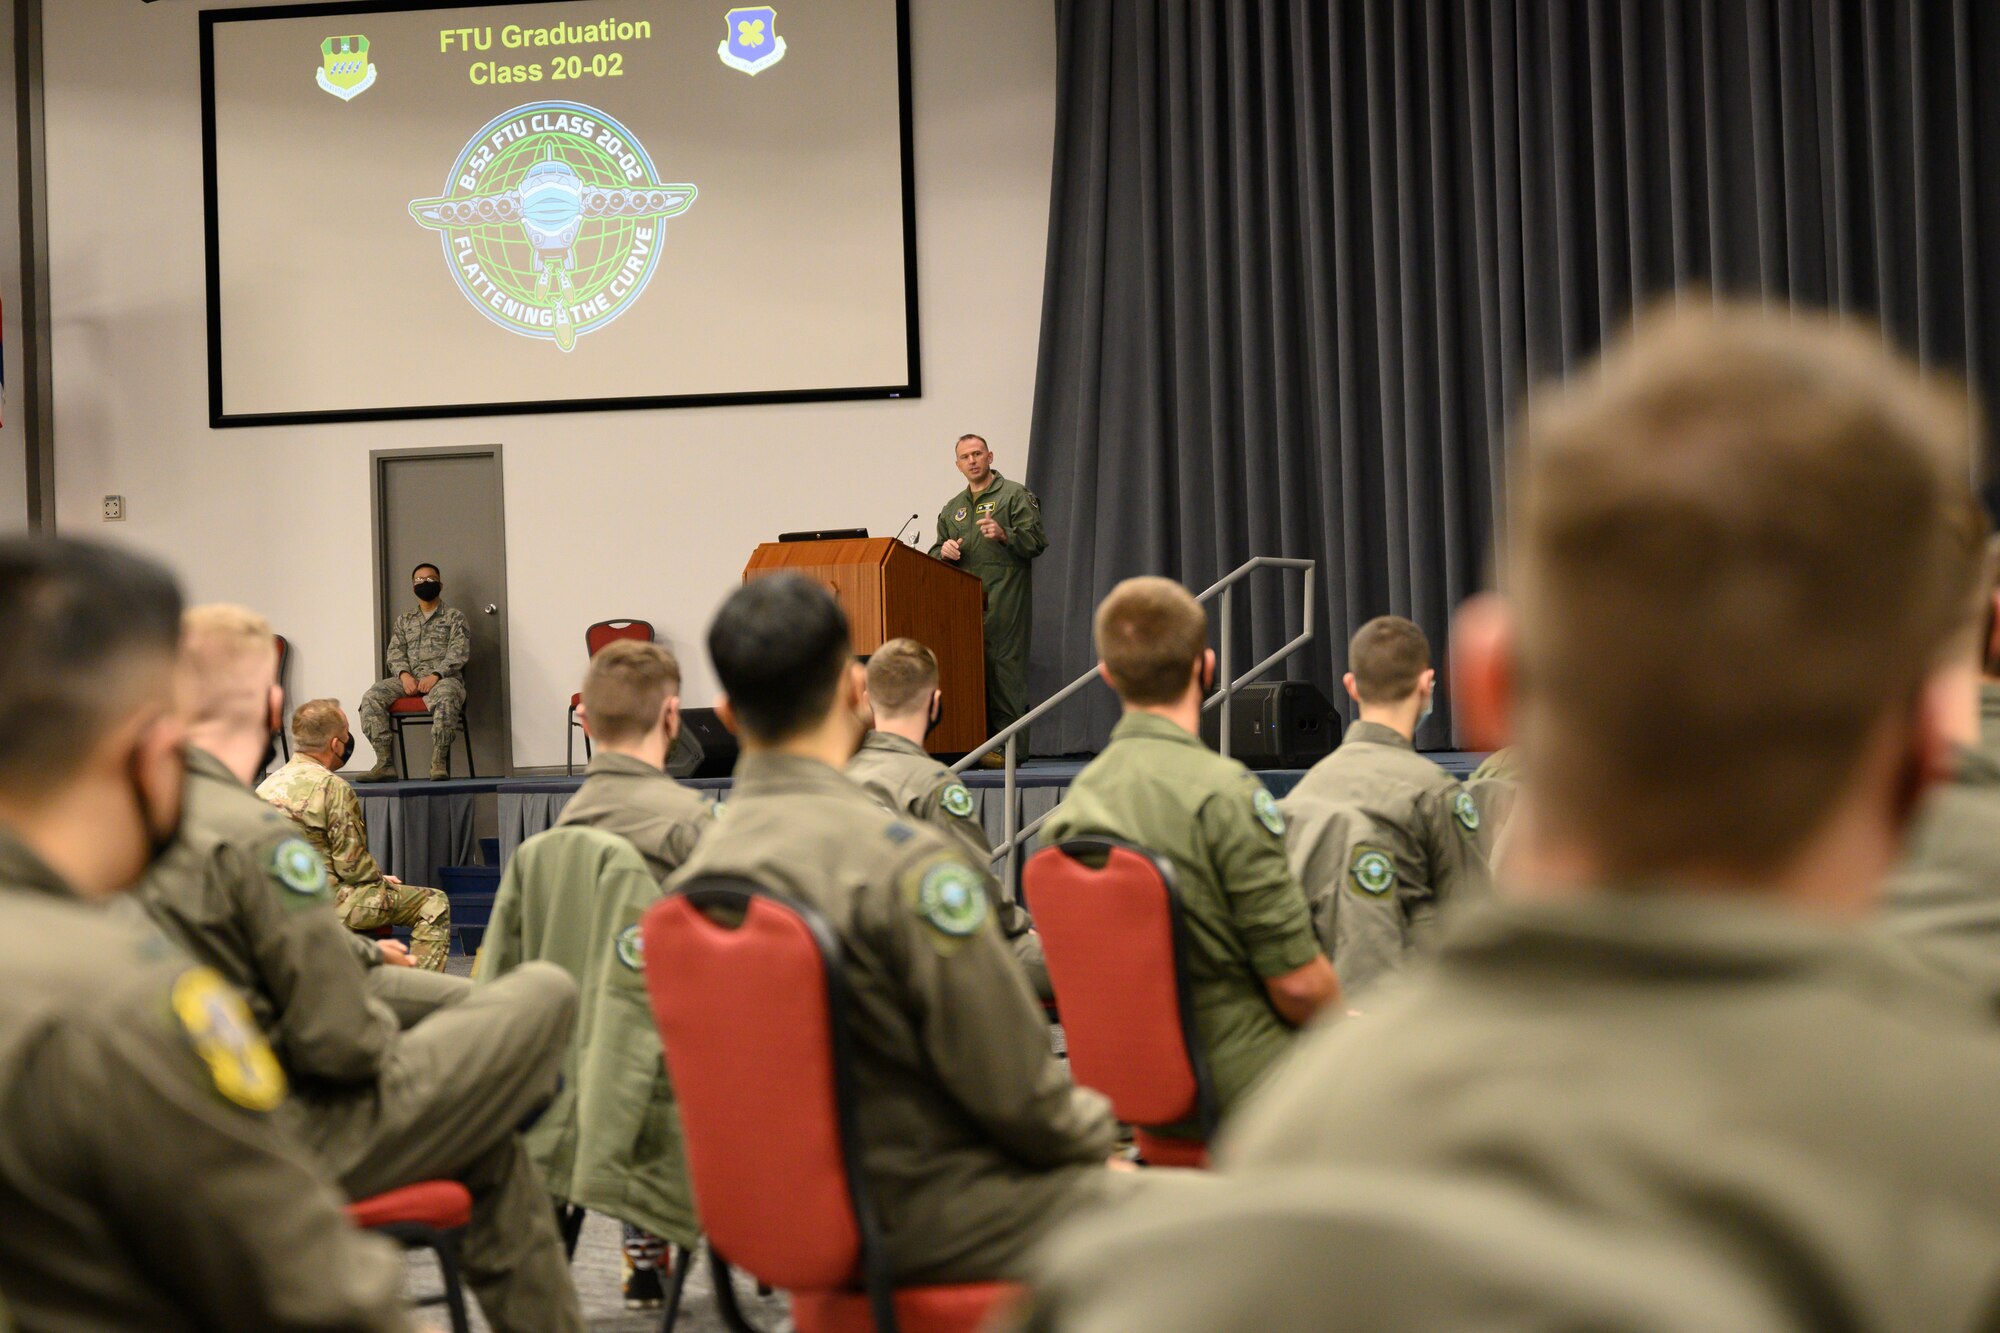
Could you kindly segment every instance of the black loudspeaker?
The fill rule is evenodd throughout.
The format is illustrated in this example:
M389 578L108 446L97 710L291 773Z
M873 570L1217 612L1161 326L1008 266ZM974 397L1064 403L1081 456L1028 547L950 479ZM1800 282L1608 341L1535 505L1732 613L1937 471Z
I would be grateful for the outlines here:
M730 777L739 754L736 739L723 725L713 709L683 709L681 719L681 729L668 759L665 771L677 778Z
M1305 769L1334 749L1340 737L1339 717L1323 692L1310 682L1282 681L1249 684L1238 691L1231 704L1231 756L1254 769ZM1202 714L1202 739L1212 748L1220 749L1221 705Z

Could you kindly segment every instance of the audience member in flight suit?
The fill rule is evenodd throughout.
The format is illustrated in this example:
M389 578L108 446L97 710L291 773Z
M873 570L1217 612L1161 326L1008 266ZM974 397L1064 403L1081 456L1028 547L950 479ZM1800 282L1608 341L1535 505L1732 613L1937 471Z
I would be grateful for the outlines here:
M269 624L241 608L217 606L187 612L176 684L180 712L191 728L184 813L175 837L138 889L139 901L169 937L240 990L291 1078L294 1095L280 1114L355 1198L437 1176L459 1179L474 1195L474 1214L461 1249L467 1278L495 1330L577 1330L583 1325L551 1205L519 1138L517 1125L549 1100L576 1013L576 984L557 966L535 963L436 1012L403 1033L387 1008L371 1000L347 930L334 913L326 865L288 820L246 788L276 725L279 699Z
M0 545L0 869L0 1287L22 1329L270 1330L274 1333L404 1333L403 1259L389 1242L354 1231L324 1170L283 1126L284 1072L236 993L132 913L106 911L101 904L137 879L180 821L183 729L173 712L171 684L181 599L168 573L122 551L42 538Z
M1186 966L1197 1031L1223 1116L1289 1048L1297 1029L1340 996L1335 977L1313 934L1306 902L1285 860L1283 815L1263 783L1242 764L1211 752L1199 738L1199 706L1215 670L1204 610L1183 587L1164 578L1136 578L1119 584L1096 611L1095 634L1101 673L1118 693L1125 710L1104 752L1082 771L1042 831L1045 845L1085 835L1109 835L1168 859L1177 873L1189 947ZM1186 1124L1158 1129L1178 1137L1197 1137L1199 1126Z
M971 794L957 776L924 748L923 741L940 716L942 701L937 661L930 649L910 638L897 638L884 644L868 657L867 684L873 727L845 771L891 810L932 826L962 841L972 864L990 872L993 852ZM1026 911L994 881L988 879L1001 930L1043 1001L1052 998L1041 942Z
M1456 917L1435 960L1374 1015L1316 1031L1230 1128L1213 1194L1111 1217L1057 1261L1035 1329L1491 1328L1491 1305L1418 1320L1433 1291L1472 1278L1547 1273L1548 1255L1519 1224L1443 1242L1466 1193L1496 1194L1550 1230L1613 1242L1592 1278L1602 1304L1577 1311L1574 1287L1508 1303L1515 1323L1530 1327L1972 1329L1992 1322L2000 1225L2000 1052L1988 1006L1910 960L1869 921L1921 796L1973 724L1973 654L1960 646L1979 561L1966 461L1974 432L1962 389L1888 356L1874 331L1798 312L1697 302L1645 319L1614 351L1532 406L1510 495L1505 597L1461 608L1454 637L1459 727L1478 745L1513 726L1529 801L1504 893ZM1657 1285L1665 1265L1706 1268L1766 1318L1629 1322L1611 1315ZM1343 1225L1358 1184L1370 1199L1409 1201L1426 1241L1414 1284L1341 1280L1397 1246L1395 1237Z
M1053 1224L1138 1182L1106 1167L1118 1137L1104 1097L1076 1087L1051 1052L1045 1015L996 926L982 871L969 863L963 845L888 812L841 772L867 730L862 669L853 661L846 618L826 590L794 574L750 581L725 602L709 633L709 649L726 697L717 707L744 746L726 815L709 831L669 888L710 875L740 876L821 914L842 941L861 1163L880 1219L888 1264L901 1283L976 1281L1019 1275L1029 1251Z
M1439 914L1489 891L1487 867L1478 842L1481 812L1463 786L1413 748L1414 729L1430 710L1435 681L1427 640L1418 626L1401 617L1383 616L1366 623L1351 641L1344 684L1361 711L1335 751L1318 761L1283 802L1291 864L1313 908L1316 927L1350 1003L1364 1000L1373 988L1432 947Z

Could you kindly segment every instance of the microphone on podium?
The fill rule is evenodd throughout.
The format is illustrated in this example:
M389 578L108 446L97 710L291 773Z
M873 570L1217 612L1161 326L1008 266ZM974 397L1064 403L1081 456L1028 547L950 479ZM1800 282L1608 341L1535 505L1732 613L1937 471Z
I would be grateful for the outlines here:
M896 540L900 543L909 529L911 524L916 522L920 517L920 512L914 513L904 523L896 536Z

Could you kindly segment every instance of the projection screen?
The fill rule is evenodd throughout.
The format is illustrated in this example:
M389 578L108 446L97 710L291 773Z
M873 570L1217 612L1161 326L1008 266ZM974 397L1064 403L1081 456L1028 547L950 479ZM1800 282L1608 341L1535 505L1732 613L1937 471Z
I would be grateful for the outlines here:
M915 395L919 382L906 19L902 0L833 0L751 7L672 0L566 0L560 3L300 5L202 13L211 424L223 425Z

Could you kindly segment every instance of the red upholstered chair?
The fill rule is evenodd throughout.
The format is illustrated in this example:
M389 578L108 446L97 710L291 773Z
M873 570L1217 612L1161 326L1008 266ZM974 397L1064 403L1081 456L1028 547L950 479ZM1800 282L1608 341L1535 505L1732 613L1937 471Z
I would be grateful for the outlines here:
M443 1294L416 1302L421 1305L444 1304L454 1333L469 1333L470 1328L463 1290L458 1247L461 1235L471 1220L472 1199L468 1190L456 1181L432 1180L401 1187L351 1203L346 1210L351 1222L359 1228L380 1232L409 1248L427 1248L436 1255L443 1281Z
M587 656L593 658L607 644L622 639L652 642L656 633L650 622L642 620L609 620L591 625L586 630ZM581 693L573 693L568 712L568 731L566 737L566 774L573 775L573 752L576 733L582 727L577 715L581 702ZM586 730L584 736L587 763L591 757L591 740Z
M1077 838L1039 851L1024 866L1023 892L1041 939L1064 1030L1072 1072L1078 1083L1108 1095L1119 1118L1133 1126L1141 1159L1151 1165L1204 1167L1216 1117L1214 1093L1194 1026L1185 972L1186 932L1174 871L1169 862L1142 849L1108 838ZM1203 1128L1200 1141L1159 1136L1148 1129L1192 1119Z
M828 924L812 909L782 901L749 881L705 876L650 907L641 924L646 981L680 1106L692 1184L712 1253L790 1294L797 1333L972 1333L1017 1288L1000 1282L893 1288L859 1158L850 1075L845 980L839 966L840 946ZM718 1300L731 1329L746 1328L726 1282L717 1281ZM713 921L703 909L721 911L737 925Z
M407 725L433 725L427 700L420 696L406 696L397 699L391 704L388 713L396 738L400 773L407 779L410 773L403 734ZM477 777L469 731L463 732L468 772L469 777Z

